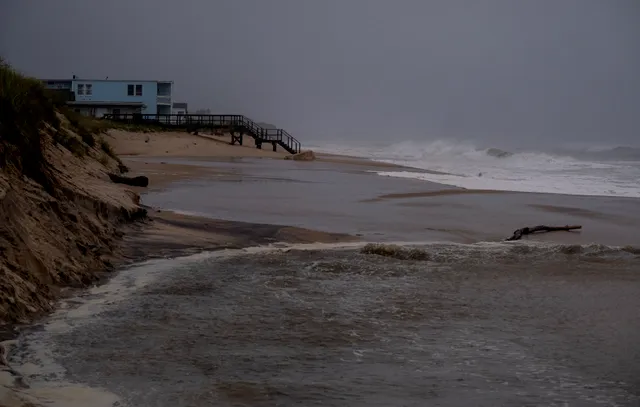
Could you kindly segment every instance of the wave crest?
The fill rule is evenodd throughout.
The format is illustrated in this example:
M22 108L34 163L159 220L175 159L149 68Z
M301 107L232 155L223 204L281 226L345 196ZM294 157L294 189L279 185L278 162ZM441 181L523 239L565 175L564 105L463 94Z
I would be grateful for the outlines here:
M485 150L485 152L488 156L492 157L501 158L511 157L514 153L496 148L490 148Z
M532 151L509 151L497 147L479 148L471 143L458 143L440 140L426 142L406 141L383 147L338 147L316 148L318 152L334 153L366 158L374 160L427 171L428 172L402 170L378 172L379 175L420 180L470 189L486 189L506 191L549 193L579 195L640 197L640 187L636 181L640 176L640 165L624 161L604 160L578 155L574 152L565 152L564 155ZM624 150L626 154L635 154L635 149L617 149L617 154Z

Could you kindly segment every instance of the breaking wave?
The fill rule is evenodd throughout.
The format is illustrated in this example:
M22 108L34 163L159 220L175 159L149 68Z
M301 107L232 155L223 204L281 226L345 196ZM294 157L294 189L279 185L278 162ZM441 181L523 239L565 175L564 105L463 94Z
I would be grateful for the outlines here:
M479 148L469 143L453 143L439 140L431 142L406 141L384 147L346 147L335 145L314 148L320 152L350 155L407 167L399 170L377 172L383 176L414 179L471 189L486 189L523 192L556 193L575 195L640 197L640 161L628 160L636 154L640 157L640 149L618 147L604 151L592 152L566 151L560 154L531 151L510 151L495 147ZM626 157L627 160L604 159L606 157Z
M485 151L488 156L499 158L502 158L509 157L513 155L513 153L503 150L495 148L490 148L486 150Z

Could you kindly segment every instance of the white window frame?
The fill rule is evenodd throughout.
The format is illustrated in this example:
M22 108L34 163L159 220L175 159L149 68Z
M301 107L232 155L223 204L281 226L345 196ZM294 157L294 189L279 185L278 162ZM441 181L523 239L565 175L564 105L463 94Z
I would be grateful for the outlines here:
M83 94L90 96L92 95L92 84L85 84L85 93Z
M85 95L85 84L78 84L77 87L77 95Z
M127 96L131 96L138 97L143 96L143 85L141 84L127 84ZM129 87L133 87L133 89L132 93L129 92ZM138 92L139 89L139 94Z

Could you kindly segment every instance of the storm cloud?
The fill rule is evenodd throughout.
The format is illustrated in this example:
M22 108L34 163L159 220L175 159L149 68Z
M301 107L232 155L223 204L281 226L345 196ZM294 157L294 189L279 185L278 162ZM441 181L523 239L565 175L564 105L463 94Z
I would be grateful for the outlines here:
M34 1L0 0L0 54L21 71L42 78L67 78L73 74L86 78L161 79L175 81L175 100L188 102L191 108L208 108L217 113L238 113L283 127L304 141L346 140L346 144L440 139L469 140L481 144L521 146L581 143L640 145L640 3L636 0L543 0L537 1L473 0L220 0L214 1L118 0L103 2L82 0Z

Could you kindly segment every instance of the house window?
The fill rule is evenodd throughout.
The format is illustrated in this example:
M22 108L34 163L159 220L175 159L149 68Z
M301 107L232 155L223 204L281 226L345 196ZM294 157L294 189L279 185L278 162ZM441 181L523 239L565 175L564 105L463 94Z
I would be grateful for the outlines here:
M92 84L78 84L77 87L77 95L92 95Z
M129 84L127 87L127 95L130 96L142 96L143 92L142 89L142 85L138 84L137 85Z

